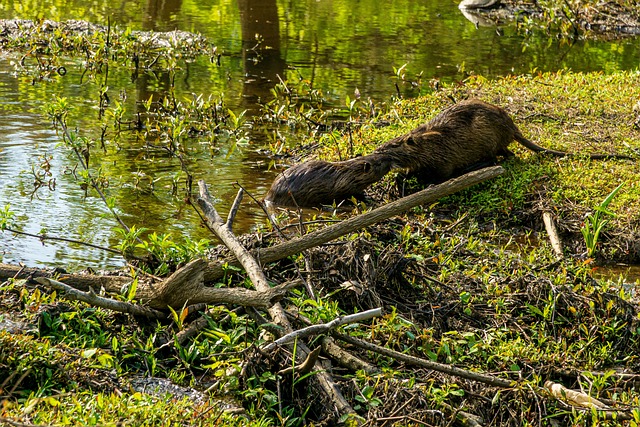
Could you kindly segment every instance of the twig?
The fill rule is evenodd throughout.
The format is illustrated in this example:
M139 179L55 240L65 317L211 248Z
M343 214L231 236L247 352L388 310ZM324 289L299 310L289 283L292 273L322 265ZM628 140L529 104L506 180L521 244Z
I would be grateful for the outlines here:
M247 191L237 180L234 184L239 186L244 192L248 194L251 199L257 204L264 213L272 226L281 237L286 240L287 239L282 230L274 220L271 214L267 210L264 203L254 197L252 193Z
M408 364L422 367L458 377L480 382L493 386L504 388L512 388L518 383L515 381L502 379L491 375L474 372L462 369L452 366L412 356L392 350L343 334L333 333L332 335L338 339L366 350L375 352L402 362Z
M286 368L279 371L277 375L285 376L285 375L297 373L299 376L303 376L312 371L319 357L320 352L323 347L319 346L309 353L306 358L301 364L294 366L290 366Z
M556 226L552 216L550 212L544 211L542 215L546 230L548 234L552 248L558 260L563 259L563 253L562 244L558 234Z
M227 219L226 225L229 230L232 230L232 226L238 210L241 202L243 198L243 190L241 187L230 209Z
M375 365L367 362L355 356L339 346L331 336L324 336L321 343L324 354L331 358L341 365L353 371L363 371L370 375L380 372L380 369Z
M93 244L78 240L59 237L50 237L52 236L34 234L13 229L9 228L5 228L4 231L12 232L12 233L25 236L37 238L40 240L46 240L59 241L78 244L109 252L120 255L122 255L120 251L114 249Z
M287 344L297 339L299 339L314 335L325 333L342 325L364 321L374 317L378 317L382 315L382 308L375 308L363 312L336 318L328 323L312 325L292 332L287 334L265 346L263 350L268 352L273 350L278 346Z
M117 221L127 232L131 232L129 228L106 200L106 197L96 182L89 170L89 165L78 150L73 145L74 140L71 136L67 126L61 115L56 115L55 118L57 122L61 125L63 132L63 139L66 138L72 146L72 149L82 166L85 170L93 188L98 194L106 206Z

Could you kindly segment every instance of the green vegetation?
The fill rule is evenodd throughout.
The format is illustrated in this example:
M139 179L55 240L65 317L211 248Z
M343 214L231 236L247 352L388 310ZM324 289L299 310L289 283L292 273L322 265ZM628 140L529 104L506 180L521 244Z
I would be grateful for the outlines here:
M615 217L614 213L607 210L607 207L624 184L621 184L609 194L601 204L594 209L594 213L588 215L582 228L581 231L584 237L587 248L587 255L592 257L595 253L600 235L609 221L601 216L607 215L611 217Z
M346 350L372 365L339 366L327 351L322 360L331 360L330 373L359 418L399 424L455 425L470 414L492 425L640 425L640 393L622 372L637 373L640 366L640 309L629 283L593 279L593 265L622 261L637 262L640 173L635 160L592 161L585 157L557 159L516 148L518 156L505 162L502 176L392 219L349 234L333 243L263 266L273 284L305 278L317 297L300 287L289 292L282 302L295 328L331 321L339 316L382 306L384 316L305 339L311 347L321 346L326 335L355 337L406 355L492 376L509 384L504 387L401 362L389 355L345 344ZM264 310L228 304L168 307L162 320L152 320L86 305L36 282L9 278L0 283L0 423L23 425L212 425L293 426L336 422L338 415L317 390L317 371L291 375L299 343L266 351L262 347L281 331ZM546 147L575 152L616 152L638 156L637 89L640 85L640 71L610 74L542 73L491 80L475 76L454 85L439 86L425 97L379 105L356 96L334 105L305 78L280 83L258 118L249 123L241 112L232 111L220 102L196 95L191 101L180 100L170 88L164 100L151 100L135 113L117 102L104 103L104 90L98 98L103 110L105 139L85 137L81 126L76 130L69 99L57 98L46 109L59 134L62 148L79 162L74 181L89 195L99 194L113 218L118 217L120 201L110 195L112 180L101 168L128 123L138 123L130 130L172 159L183 196L192 197L189 164L203 154L194 145L231 150L245 143L249 125L306 132L297 146L288 146L276 137L271 143L273 153L309 154L334 161L369 152L378 144L423 123L453 101L476 96L505 107L528 137ZM209 248L215 255L223 252L204 241L173 242L171 235L145 229L142 224L120 218L118 252L142 271L165 277ZM580 408L553 397L543 388L547 381L560 383L606 402L614 412ZM547 243L539 215L544 210L554 212L571 256L558 262ZM394 173L371 189L372 202L358 204L358 211L399 197L417 189L414 181L400 187ZM253 287L244 271L226 264L224 276L206 284L212 287ZM243 237L245 244L253 248L275 245L280 239L266 223L263 230ZM139 282L110 295L114 300L137 303ZM8 204L0 212L0 227L5 234L18 222ZM140 385L140 378L182 387L158 392ZM323 227L294 214L290 216L300 228ZM602 234L605 208L617 213ZM394 76L399 85L406 78L400 66ZM193 336L184 333L202 320ZM580 257L585 252L598 259Z
M400 352L478 372L501 372L500 377L523 381L510 391L398 364L391 358L352 349L357 355L376 364L382 372L344 371L339 385L361 417L378 419L402 407L416 418L438 425L442 420L431 413L436 408L450 423L457 409L505 425L515 420L521 425L551 425L556 421L569 424L620 425L588 411L570 410L559 401L530 395L548 380L583 389L623 411L640 406L640 395L614 372L619 369L638 370L640 312L624 284L592 279L593 260L568 259L557 264L540 227L539 206L556 212L570 250L577 254L585 251L579 230L585 212L607 208L619 214L608 219L607 233L598 235L600 261L628 259L618 248L633 243L631 221L638 213L638 172L632 162L618 160L556 159L517 148L518 157L505 163L505 175L412 212L399 221L389 221L350 235L335 246L265 267L269 277L296 277L298 268L313 270L317 301L298 290L291 292L286 304L310 322L326 322L340 315L381 305L387 314L368 325L350 325L341 331ZM67 304L54 292L19 281L6 281L0 292L6 309L0 316L30 324L35 332L1 333L0 374L6 395L2 416L42 424L87 424L180 422L186 419L194 425L295 425L321 417L322 407L309 393L312 377L290 380L275 373L287 365L255 351L266 339L259 321L244 310L213 306L205 313L207 324L196 337L180 344L176 335L195 320L188 310L174 310L164 322L150 323L77 303ZM262 117L267 123L276 117L290 126L310 120L320 123L337 116L347 117L352 129L323 134L318 155L332 160L370 151L375 145L426 120L454 99L477 96L505 106L528 137L548 147L577 152L591 151L633 153L637 142L632 101L640 73L623 73L615 75L559 73L507 78L494 81L474 78L419 99L394 102L376 116L359 100L337 110L318 102L312 110L300 99L315 99L303 84L294 91L278 91ZM159 258L172 257L156 272L164 274L203 248L195 246L176 259L170 241L153 233L145 243L135 243L140 231L132 226L129 235L123 232L122 253L143 249ZM208 391L204 402L185 397L153 398L130 386L138 376L166 378L180 385ZM393 176L373 188L372 197L387 200L398 197ZM246 284L243 272L230 269L224 284ZM230 401L243 408L247 418L219 410ZM339 284L345 281L364 285L362 294ZM618 181L627 182L622 193L608 190ZM11 218L8 206L2 218ZM584 141L597 140L593 148Z

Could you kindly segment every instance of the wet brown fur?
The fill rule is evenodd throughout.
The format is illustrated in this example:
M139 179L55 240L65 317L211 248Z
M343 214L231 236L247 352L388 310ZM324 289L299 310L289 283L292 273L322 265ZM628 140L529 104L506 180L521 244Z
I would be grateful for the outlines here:
M264 199L276 205L290 206L309 207L338 203L351 197L362 198L365 188L379 180L391 170L391 162L386 155L373 154L366 156L361 156L346 161L332 162L317 160L309 161L295 165L277 176Z
M456 104L444 110L430 121L407 133L389 141L377 148L374 152L389 156L394 168L401 168L427 183L438 183L472 170L494 164L499 156L510 157L515 155L507 148L513 139L534 152L542 152L557 156L566 156L572 154L544 148L526 139L505 110L497 106L475 99L470 99ZM623 155L589 154L592 159L615 158L631 158Z

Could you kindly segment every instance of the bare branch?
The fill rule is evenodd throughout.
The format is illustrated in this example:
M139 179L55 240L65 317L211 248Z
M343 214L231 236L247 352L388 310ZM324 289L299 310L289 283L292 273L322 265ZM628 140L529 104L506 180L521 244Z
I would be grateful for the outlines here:
M435 186L431 186L421 191L387 204L365 213L289 241L274 246L253 251L252 255L263 264L273 262L301 252L307 249L318 246L354 231L379 222L402 213L417 206L428 204L442 197L462 190L476 184L495 177L503 173L504 169L498 165L471 172ZM205 282L213 281L224 275L223 265L229 265L238 267L243 264L238 260L233 258L229 258L210 262L205 274Z
M49 278L41 277L34 279L39 283L65 292L68 299L81 301L95 306L104 308L119 312L142 316L150 318L166 318L166 314L148 307L144 307L140 305L98 296L93 291L87 292L80 291L61 282Z
M552 248L558 260L562 259L564 255L563 254L562 244L558 234L556 226L552 216L550 212L544 211L542 215L546 230L548 234Z
M226 226L230 229L228 230L232 230L233 223L241 202L243 198L243 194L244 192L242 188L240 188L234 201L230 209L227 219Z
M375 309L371 309L364 312L358 313L337 318L324 324L312 325L292 332L270 343L263 348L266 351L272 351L278 346L287 344L297 339L299 339L314 335L325 333L342 325L364 321L374 317L378 317L382 315L382 308L377 308Z
M197 201L208 220L208 224L234 254L246 271L258 291L266 291L270 288L267 278L256 260L240 243L235 235L227 228L212 204L207 187L204 181L199 181L200 196ZM356 414L342 394L328 372L327 373L317 361L314 365L316 372L314 376L322 390L337 412L338 417ZM271 319L287 333L291 333L293 330L281 305L276 303L268 309ZM307 360L311 351L305 343L299 342L295 353L296 363L301 364Z

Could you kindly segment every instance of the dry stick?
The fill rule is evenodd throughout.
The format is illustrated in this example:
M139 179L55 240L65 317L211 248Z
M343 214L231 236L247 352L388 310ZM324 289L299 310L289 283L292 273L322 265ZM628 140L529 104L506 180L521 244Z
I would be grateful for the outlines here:
M119 292L122 287L131 283L133 279L131 277L115 276L107 276L76 274L60 274L51 270L32 268L0 263L0 282L10 278L18 280L23 279L33 279L39 277L48 277L56 275L60 275L60 280L64 280L66 284L80 290L89 290L90 288L99 289L104 289L111 292Z
M97 295L92 291L86 292L80 291L59 281L43 277L34 279L39 283L65 292L68 299L77 300L99 307L130 314L143 316L149 318L166 318L166 314L156 310L136 304L102 297Z
M313 232L301 237L268 248L258 249L250 253L263 264L276 261L298 253L302 251L325 243L356 230L379 222L405 212L414 207L430 203L440 198L502 174L504 170L501 166L495 166L468 173L441 184L429 187L423 190L360 215L348 219L341 222ZM223 276L225 264L238 267L242 265L237 259L228 258L218 261L211 261L205 273L205 282L213 281Z
M325 354L342 366L355 371L363 370L368 374L373 374L381 371L378 367L355 356L336 344L334 339L329 335L325 335L321 341L322 348ZM315 325L307 318L299 313L293 314L290 312L286 312L288 317L301 322L309 326Z
M243 288L218 288L205 286L202 276L208 262L201 259L195 259L159 283L152 284L139 281L136 295L136 299L156 309L163 310L170 306L175 309L180 309L187 303L191 305L200 303L211 304L232 304L264 308L268 308L276 301L280 299L292 288L302 284L302 280L296 280L272 287L266 292L251 290ZM92 289L104 289L106 292L120 294L123 287L131 285L132 277L73 274L60 274L50 270L23 267L0 263L0 283L6 279L23 280L35 280L55 277L66 285L80 291L91 292Z
M448 365L412 356L389 349L343 334L334 333L331 335L340 340L366 350L380 354L411 365L423 367L450 375L502 388L513 388L519 385L519 381L512 381L499 378L492 375L474 372ZM629 412L598 408L594 406L582 404L578 401L567 399L566 392L564 397L561 393L553 393L551 389L553 386L561 390L563 386L547 381L544 390L540 388L531 391L539 395L551 395L561 401L563 397L568 400L565 402L573 409L586 411L589 410L595 410L607 419L616 418L622 420L627 420L632 418ZM581 395L578 400L583 399L591 401L595 400L581 393L571 391L572 395Z
M242 200L244 191L242 188L238 193L231 207L227 218L226 227L230 230L232 231L234 221Z
M93 244L79 240L47 235L30 233L12 229L10 228L6 228L2 231L7 231L15 234L22 235L39 239L43 242L48 240L53 241L59 241L64 242L73 243L109 252L120 255L122 254L120 251L110 248Z
M204 285L203 274L207 262L201 259L195 259L175 272L161 283L156 285L153 289L153 293L149 295L148 289L139 289L135 297L154 308L163 309L169 306L175 309L181 308L186 304L192 305L201 303L210 304L220 303L267 308L272 306L274 302L279 301L291 288L300 284L299 280L289 282L276 286L258 290L251 290L243 288L222 288L208 287Z
M558 234L556 226L552 216L550 212L544 211L542 215L546 230L548 234L552 248L558 260L563 259L563 253L562 244Z
M197 202L205 215L209 225L228 248L233 252L244 268L258 291L267 291L270 287L264 273L255 258L242 246L225 221L218 214L213 205L205 182L201 180L198 183L200 195ZM353 409L346 400L329 374L325 372L320 364L316 362L315 367L316 372L315 377L325 394L334 405L340 417L347 414L356 414ZM280 303L275 303L268 311L273 321L284 329L287 334L293 330ZM296 348L296 364L302 364L306 359L311 351L304 343L298 342Z
M513 388L518 382L502 379L491 375L473 372L448 365L427 360L405 354L392 350L346 335L333 333L335 338L363 349L387 356L399 361L416 366L422 367L455 376L484 383L493 386L504 388Z
M374 317L378 317L382 315L382 308L374 308L360 313L339 317L329 322L322 324L316 324L291 332L272 342L265 346L263 350L268 352L273 351L276 347L291 343L292 341L314 335L325 333L342 325L352 323L360 322Z
M361 370L370 375L380 372L380 369L375 365L365 361L355 356L336 344L334 339L330 336L324 336L321 342L322 349L325 354L342 366L347 368L355 372Z

